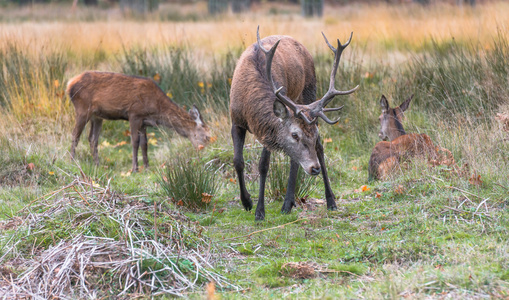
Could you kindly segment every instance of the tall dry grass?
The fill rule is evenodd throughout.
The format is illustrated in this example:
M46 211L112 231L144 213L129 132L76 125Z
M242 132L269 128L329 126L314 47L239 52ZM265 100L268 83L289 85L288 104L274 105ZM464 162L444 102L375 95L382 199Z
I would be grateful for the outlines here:
M465 7L461 9L455 6L441 5L426 7L415 5L398 6L378 5L373 6L357 5L326 8L324 19L306 19L296 14L270 14L260 9L251 14L236 16L227 16L217 19L180 22L164 21L151 21L143 22L115 18L111 21L102 20L89 22L67 20L67 15L62 13L63 22L45 21L39 22L3 23L0 29L0 39L16 41L19 45L35 51L43 51L56 46L66 48L80 56L98 51L104 51L109 54L119 52L124 46L141 45L149 47L164 43L177 46L185 46L194 50L198 62L214 53L224 53L233 48L243 48L255 41L256 27L260 25L262 35L280 34L291 35L304 44L314 53L326 51L320 32L324 32L330 37L347 38L350 32L354 32L355 46L377 57L377 53L390 51L411 52L422 49L431 37L440 42L454 38L457 42L468 43L475 39L488 47L498 28L507 33L509 3L500 1L477 6L475 9Z

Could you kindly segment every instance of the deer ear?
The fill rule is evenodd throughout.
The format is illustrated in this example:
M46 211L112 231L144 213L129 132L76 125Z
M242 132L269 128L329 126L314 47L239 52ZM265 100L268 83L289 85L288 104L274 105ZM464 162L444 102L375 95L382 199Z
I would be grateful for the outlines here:
M283 103L276 99L273 104L273 110L275 115L282 120L287 118L289 115L288 109L286 107Z
M414 95L412 94L409 98L404 101L399 107L403 112L407 110L409 106L409 104L411 101Z
M382 95L380 101L380 105L382 109L383 112L387 111L389 109L389 105L388 101L384 95Z
M198 124L196 125L203 125L203 121L202 121L200 113L197 107L193 104L192 108L189 110L189 114L192 119Z

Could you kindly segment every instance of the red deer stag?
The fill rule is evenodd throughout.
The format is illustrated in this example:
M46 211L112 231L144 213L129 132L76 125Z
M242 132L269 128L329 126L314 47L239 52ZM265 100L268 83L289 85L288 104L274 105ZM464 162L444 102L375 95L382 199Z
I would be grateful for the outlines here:
M377 143L374 148L370 157L368 170L369 174L368 180L380 179L385 180L397 170L399 169L401 161L415 157L422 157L427 159L432 165L443 164L450 165L455 162L450 151L442 148L439 150L445 152L447 159L442 159L438 149L434 144L429 136L425 134L406 133L402 125L403 114L408 108L413 95L408 98L399 106L395 108L391 108L388 101L383 94L380 100L382 112L379 118L381 127L379 136L383 141Z
M240 57L233 75L230 97L230 112L232 123L232 137L234 145L234 163L239 181L241 201L246 210L251 210L253 205L244 180L244 169L243 148L247 130L254 135L264 146L259 163L260 182L258 203L255 214L256 221L265 219L264 196L265 183L272 151L282 151L291 157L290 173L284 202L281 211L288 214L295 205L295 186L298 169L301 165L307 174L316 175L322 172L328 209L336 211L335 197L330 186L324 159L324 150L319 137L317 123L318 116L331 125L339 120L332 121L323 113L340 109L343 107L326 109L325 106L337 95L346 95L354 92L358 86L348 91L339 91L334 88L336 74L341 54L350 42L352 37L343 45L338 41L338 47L334 48L324 36L326 43L335 54L329 89L323 98L316 102L316 79L313 59L304 46L289 36L268 36L261 41L257 30L257 42L246 49Z
M87 122L91 122L89 138L90 146L95 163L99 164L97 146L103 120L127 120L130 124L132 146L133 150L132 172L138 171L138 148L141 144L144 166L148 167L147 145L146 126L164 126L174 129L182 136L189 138L195 148L202 149L210 140L209 129L203 121L198 109L194 106L187 112L169 99L152 79L115 73L87 71L69 80L67 92L75 108L76 122L72 135L71 157L75 157L75 150L82 132Z

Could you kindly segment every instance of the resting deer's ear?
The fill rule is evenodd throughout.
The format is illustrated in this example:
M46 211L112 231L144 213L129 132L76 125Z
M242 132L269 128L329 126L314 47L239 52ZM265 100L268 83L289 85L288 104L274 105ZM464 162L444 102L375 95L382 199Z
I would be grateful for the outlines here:
M282 102L277 99L276 99L273 104L273 111L276 116L282 120L286 119L289 116L289 112L287 108Z
M409 98L404 101L399 107L403 112L407 110L409 106L409 104L411 101L414 95L412 94Z
M388 111L389 107L389 105L388 101L384 95L382 95L380 101L380 105L382 109L382 112L384 112Z
M192 108L189 110L189 114L192 119L198 124L196 125L203 125L203 121L202 121L200 113L197 107L193 104Z

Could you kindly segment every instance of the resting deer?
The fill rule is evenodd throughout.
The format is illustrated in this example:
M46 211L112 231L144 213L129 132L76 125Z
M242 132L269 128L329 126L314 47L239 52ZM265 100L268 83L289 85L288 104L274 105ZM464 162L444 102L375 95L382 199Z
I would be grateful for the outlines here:
M133 172L138 171L138 148L141 144L144 167L148 167L146 126L165 126L173 129L182 136L189 138L195 148L202 149L210 140L209 129L203 121L198 109L194 106L187 112L172 101L157 85L152 79L115 73L87 71L69 80L67 88L67 92L75 108L76 122L72 135L71 157L75 157L75 150L82 132L87 122L91 122L89 140L95 164L99 164L98 152L97 147L103 120L126 120L130 122L131 139L133 152L132 167Z
M438 149L434 144L429 136L425 134L406 133L402 125L403 114L408 108L413 95L408 98L399 106L395 108L391 108L388 101L383 94L379 102L383 112L379 117L381 129L378 135L383 141L377 143L372 152L369 162L369 175L368 180L379 179L386 179L399 169L401 160L417 157L427 158L428 162L433 165L442 164L451 165L454 161L452 154L446 149ZM448 157L442 161L439 151L444 151Z
M325 108L336 95L346 95L355 91L358 87L347 91L339 91L334 88L334 84L341 53L349 45L352 35L344 46L338 41L337 49L330 45L324 35L325 41L335 56L331 74L329 90L324 97L316 101L316 81L313 59L304 46L289 36L270 36L261 40L257 31L257 42L246 49L240 57L233 75L230 97L230 112L232 123L232 137L234 145L234 163L239 182L241 202L246 210L251 210L253 205L244 180L244 172L243 148L247 130L254 135L264 146L259 163L260 182L258 203L255 214L256 221L265 219L264 196L265 183L272 151L282 151L291 157L290 173L282 213L289 213L295 204L295 185L299 164L307 174L316 175L321 172L323 176L327 208L336 211L335 197L330 186L324 159L324 150L319 137L317 123L319 118L330 124L335 124L338 120L332 121L323 113L343 108Z

